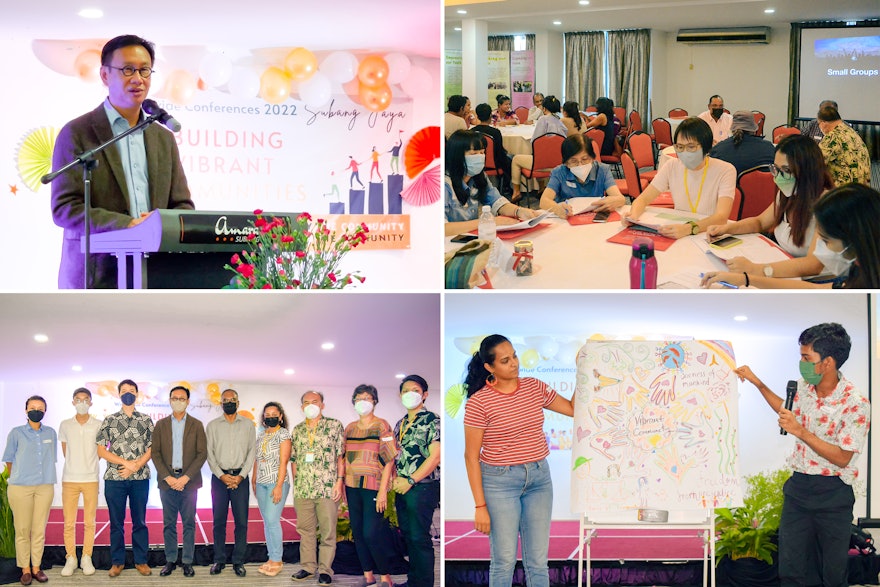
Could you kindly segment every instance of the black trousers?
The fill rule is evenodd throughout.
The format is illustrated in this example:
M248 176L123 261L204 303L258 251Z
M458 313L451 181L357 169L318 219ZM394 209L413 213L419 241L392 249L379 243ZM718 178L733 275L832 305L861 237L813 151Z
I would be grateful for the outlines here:
M398 522L407 546L409 562L408 587L432 587L434 583L434 549L430 532L434 511L439 504L440 492L440 482L419 483L413 486L405 494L396 496L396 503Z
M359 561L364 572L372 571L381 575L389 574L391 569L390 559L388 550L390 542L389 529L383 514L376 511L376 501L377 491L346 486L346 496L349 507L350 519L354 542Z
M234 546L232 557L232 564L244 564L246 555L250 484L247 478L243 479L237 489L229 489L217 476L211 475L211 486L213 521L214 563L226 564L226 532L229 506L231 505L234 523Z
M854 501L853 489L836 476L807 475L800 473L795 473L784 485L784 499L779 532L779 574L781 587L795 587L820 583L825 587L846 587L848 583L848 552Z

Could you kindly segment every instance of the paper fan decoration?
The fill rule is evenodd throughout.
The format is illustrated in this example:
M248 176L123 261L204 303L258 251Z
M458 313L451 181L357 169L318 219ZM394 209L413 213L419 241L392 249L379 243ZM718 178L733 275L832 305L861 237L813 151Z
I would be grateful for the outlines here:
M463 384L456 384L447 389L444 399L444 407L446 414L452 418L455 418L462 406L465 400L465 392Z
M33 192L37 192L41 185L40 178L51 170L52 155L56 138L59 130L51 127L41 127L28 133L20 143L17 159L17 169L22 182Z
M439 164L428 169L420 175L409 185L401 192L401 196L405 201L414 206L426 206L437 202L440 198L440 168Z
M407 174L410 179L414 178L424 169L428 167L432 162L440 157L440 126L429 126L421 129L415 133L408 143L405 150L405 165Z

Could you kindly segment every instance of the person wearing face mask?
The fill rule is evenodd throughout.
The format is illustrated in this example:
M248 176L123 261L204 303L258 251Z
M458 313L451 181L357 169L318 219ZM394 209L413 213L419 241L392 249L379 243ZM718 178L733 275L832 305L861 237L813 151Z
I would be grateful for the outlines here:
M678 239L705 231L708 226L720 224L728 219L732 207L736 185L736 171L732 164L707 156L712 147L712 131L708 124L700 118L690 117L681 122L676 129L673 140L677 156L662 166L653 180L633 203L631 209L623 220L638 219L644 210L663 192L671 192L674 209L705 215L702 219L680 224L663 225L659 231L663 236Z
M296 516L296 529L300 536L300 564L302 568L291 576L294 581L304 581L317 575L318 585L331 585L333 573L332 566L336 550L336 526L338 514L338 506L344 491L345 452L343 427L340 421L323 415L324 397L320 391L308 391L301 396L301 405L305 420L294 427L292 433L291 460L291 475ZM321 537L320 547L316 539L319 533Z
M491 550L489 587L510 587L517 559L517 541L522 541L523 564L529 587L549 587L548 554L553 495L552 480L548 462L549 450L543 427L545 408L572 418L574 411L574 395L569 401L538 379L519 376L519 360L511 343L505 336L494 334L483 339L468 365L464 385L468 398L464 409L465 459L468 479L475 504L474 525L476 530L489 535Z
M485 165L485 141L479 133L463 129L452 134L446 142L445 161L445 232L447 236L471 231L477 229L482 206L489 205L497 224L512 224L537 216L537 211L517 206L502 196L483 172Z
M542 108L544 114L537 120L531 141L532 145L540 137L549 134L555 134L563 137L567 136L568 132L566 127L559 118L561 107L559 101L553 96L547 96L543 101ZM520 199L522 168L532 168L534 155L518 154L513 157L511 165L511 181L513 192L510 200L515 203Z
M268 561L259 567L258 572L268 576L275 576L283 569L283 544L280 520L290 486L287 477L287 465L290 459L291 449L291 438L285 413L280 403L268 402L264 407L262 413L263 429L257 437L256 459L254 464L251 483L257 498L259 509L263 518L268 557Z
M388 546L388 529L383 517L387 504L387 493L398 452L393 432L387 421L375 415L374 409L378 401L378 392L374 386L363 384L356 387L352 396L352 402L359 418L345 427L345 488L355 546L364 577L366 586L392 587L393 583L390 575L392 563ZM379 583L376 580L376 574L380 575Z
M247 532L250 492L247 479L254 465L256 446L256 431L253 421L238 413L239 403L238 391L226 388L221 394L222 415L208 423L206 430L207 446L207 462L212 473L211 490L213 517L213 563L208 571L212 575L219 574L225 567L227 559L226 546L226 530L229 510L231 506L234 524L234 544L231 560L234 573L239 577L247 576L245 566L247 543Z
M597 161L592 142L580 133L564 139L561 147L563 164L553 169L540 201L540 208L549 210L561 218L565 218L572 212L571 207L566 201L571 198L578 197L600 198L596 210L616 210L626 203L626 199L620 192L613 178L609 167Z
M94 544L99 487L99 463L96 438L102 422L88 413L92 403L92 394L87 388L81 387L73 392L72 404L76 412L75 416L61 422L58 432L62 453L65 459L62 476L62 500L64 519L64 539L66 554L66 562L61 572L61 576L71 576L77 568L81 567L84 575L91 575L95 573L92 557ZM75 532L80 494L83 502L83 523L84 531L81 561L77 561Z
M57 436L54 429L41 423L47 409L45 398L35 395L26 400L25 407L27 423L10 430L3 456L8 477L7 495L15 523L15 543L16 563L21 569L21 585L30 585L33 580L44 584L49 579L41 567L45 538L45 530L54 494L54 486L56 482Z
M132 551L136 570L145 577L152 573L147 561L149 537L145 520L149 489L150 469L147 465L151 459L154 424L148 415L137 411L135 407L138 396L138 386L132 379L125 379L117 385L122 406L118 412L108 415L103 421L96 438L98 455L108 463L104 476L105 484L105 494L110 522L110 545L111 567L108 573L110 577L118 577L124 568L126 560L124 526L127 509L131 518Z
M401 449L396 460L396 475L392 487L396 493L395 502L399 524L406 542L409 561L407 587L432 587L434 583L434 549L430 531L435 509L439 507L440 493L440 472L439 468L441 457L440 434L440 419L438 415L426 409L424 403L427 399L428 384L420 375L409 375L403 379L400 385L400 399L408 413L394 426L394 435Z
M731 126L733 119L732 115L724 111L724 102L722 97L718 95L713 95L709 101L707 111L702 112L698 117L707 123L710 127L712 134L712 145L716 144L730 137L731 135Z
M869 401L839 370L850 355L851 339L841 324L824 323L806 329L799 335L800 355L799 371L801 375L791 409L786 409L782 398L775 393L745 365L734 370L741 381L747 381L756 387L773 411L779 415L778 425L794 438L794 447L787 461L794 472L783 488L784 496L779 531L779 576L782 587L809 585L808 577L821 577L824 586L847 585L848 555L854 500L853 485L859 474L855 456L864 450L870 424L871 409Z
M193 561L195 546L195 520L197 492L202 485L201 469L207 458L207 438L202 422L186 412L190 398L190 389L177 385L170 390L169 398L172 414L157 421L153 432L152 459L156 469L163 512L163 533L166 564L160 572L160 576L168 576L176 569L178 557L178 544L177 521L179 516L183 529L183 541L180 559L184 577L194 577Z

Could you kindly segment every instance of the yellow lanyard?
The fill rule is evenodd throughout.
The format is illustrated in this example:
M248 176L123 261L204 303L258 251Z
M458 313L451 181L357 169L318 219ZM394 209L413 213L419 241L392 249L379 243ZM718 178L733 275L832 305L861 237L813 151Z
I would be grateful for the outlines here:
M269 454L268 449L269 442L271 439L278 432L276 431L270 434L265 433L261 444L261 450L262 456L266 457Z
M315 435L316 427L314 431L307 423L307 430L308 434L309 446L310 450L313 447L315 438ZM317 428L317 423L316 426Z
M698 193L696 204L692 203L689 193L689 189L687 177L688 169L685 167L684 180L685 188L689 206L692 213L696 213L700 203L704 182L706 177L709 164L709 158L706 158Z
M402 446L403 443L403 439L406 433L412 426L415 420L414 417L411 421L407 416L406 421L406 426L402 425L400 430L399 437L399 441Z

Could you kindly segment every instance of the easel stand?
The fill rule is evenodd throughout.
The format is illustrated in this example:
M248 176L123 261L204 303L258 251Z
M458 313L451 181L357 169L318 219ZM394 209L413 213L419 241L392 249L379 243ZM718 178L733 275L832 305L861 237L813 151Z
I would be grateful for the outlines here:
M683 523L615 522L598 522L590 521L589 514L585 513L579 519L578 578L578 586L583 585L584 562L586 562L586 587L591 587L591 541L599 529L629 530L696 530L698 536L703 539L703 587L715 586L715 567L714 563L715 553L715 520L714 511L710 509L706 511L706 517L703 521ZM711 583L707 582L711 572Z

